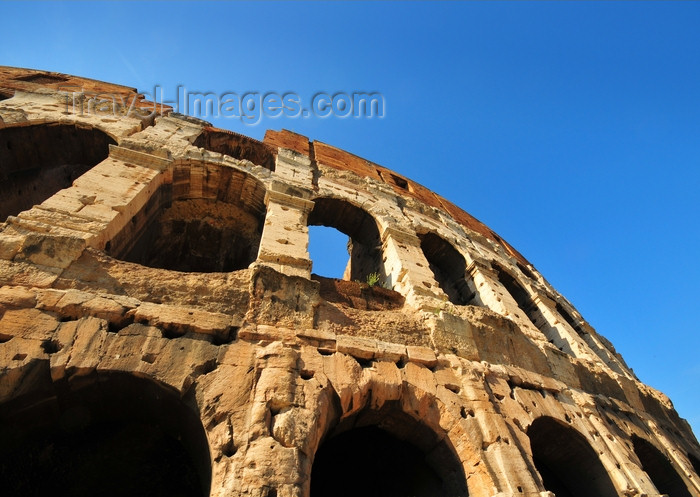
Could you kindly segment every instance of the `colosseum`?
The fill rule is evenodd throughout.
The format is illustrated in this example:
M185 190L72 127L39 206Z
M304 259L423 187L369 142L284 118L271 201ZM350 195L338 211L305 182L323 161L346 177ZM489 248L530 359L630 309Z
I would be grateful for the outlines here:
M289 131L268 131L262 143L145 101L136 89L57 73L0 66L0 485L2 496L227 497L700 497L700 445L665 395L640 382L621 357L517 250L472 216L409 178L339 149ZM308 250L309 226L330 226L347 235L349 256L343 280L314 275Z

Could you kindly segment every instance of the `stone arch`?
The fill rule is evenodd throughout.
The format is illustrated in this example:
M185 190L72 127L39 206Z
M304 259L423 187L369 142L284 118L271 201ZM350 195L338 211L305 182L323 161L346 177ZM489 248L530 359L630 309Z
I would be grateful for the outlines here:
M508 292L513 298L518 306L528 318L538 329L542 329L547 323L545 318L539 310L536 304L533 300L530 294L518 281L514 276L500 265L492 261L491 266L495 272L499 282L503 285Z
M365 281L370 273L376 273L383 274L382 267L382 260L381 239L378 224L374 217L365 210L344 199L333 197L321 197L314 199L314 206L309 214L307 224L311 226L324 226L336 229L349 237L348 246L349 258L345 279Z
M95 127L79 123L34 122L0 128L0 209L0 221L43 202L60 190L71 186L72 182L91 168L107 158L110 144L116 144L114 138Z
M220 153L241 160L248 160L254 164L262 166L271 171L275 171L275 155L271 147L255 139L227 130L205 127L201 134L197 137L193 143L194 146L203 148L210 151Z
M0 483L6 497L50 494L61 496L94 495L113 496L133 495L206 497L210 494L211 466L207 438L193 403L155 381L125 373L110 373L58 382L45 389L18 397L0 405Z
M635 454L639 460L642 468L647 474L654 485L661 494L666 494L670 497L691 497L691 494L682 478L676 470L668 457L648 441L634 434L632 438L633 449Z
M404 412L399 402L388 402L378 409L366 408L349 417L345 418L330 430L315 455L311 475L311 497L348 496L363 495L367 496L410 495L417 497L429 497L435 495L448 495L456 497L467 497L468 491L463 466L449 440L441 437L424 423Z
M106 251L113 257L151 267L188 272L227 272L247 268L257 257L266 212L265 199L266 188L259 179L245 171L236 168L203 162L186 162L174 163L171 170L172 182L166 180L139 212L132 217L131 222L107 244Z
M534 464L542 480L545 489L554 493L559 497L617 497L618 493L610 477L595 451L581 433L557 419L547 416L540 416L527 429Z
M323 404L327 406L304 438L312 441L308 448L311 464L311 497L319 497L326 494L313 480L318 477L319 457L327 457L358 449L358 444L351 444L355 435L363 440L376 440L383 445L374 451L364 450L366 457L372 457L375 453L407 450L421 459L424 465L417 473L424 475L432 473L443 485L440 491L432 494L409 493L396 495L447 495L451 496L486 495L485 489L497 488L493 476L481 462L481 444L465 436L468 431L463 424L468 413L462 406L452 402L446 403L436 392L424 389L410 378L420 379L431 373L426 367L409 362L401 367L389 362L360 361L344 354L335 354L333 362L337 365L329 371L329 376L317 373L312 380L320 382L315 394L326 397ZM354 495L373 495L360 483L363 492ZM409 458L412 465L416 458ZM404 470L398 477L406 474Z
M432 232L418 233L420 241L420 246L427 260L437 282L453 304L458 305L465 305L471 302L474 297L474 292L472 292L466 279L466 260L452 245L440 236Z

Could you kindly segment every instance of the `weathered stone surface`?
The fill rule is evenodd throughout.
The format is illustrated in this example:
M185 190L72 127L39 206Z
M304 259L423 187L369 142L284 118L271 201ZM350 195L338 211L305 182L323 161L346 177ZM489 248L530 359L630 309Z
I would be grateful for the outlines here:
M264 143L214 128L201 120L175 115L130 116L118 104L119 118L64 113L67 94L52 87L58 81L132 98L136 90L53 73L0 67L0 95L16 94L0 101L0 138L34 132L39 141L53 135L50 157L0 146L0 180L5 183L6 164L43 171L22 181L43 195L30 210L18 210L19 198L0 195L0 248L0 443L18 443L29 459L64 464L48 448L31 446L37 419L60 430L105 429L143 416L152 424L144 435L134 425L117 436L131 450L162 427L177 434L152 463L172 464L173 450L180 446L194 466L183 471L211 484L201 494L219 497L313 497L310 481L327 477L313 468L337 442L331 468L355 463L349 441L371 427L414 446L427 466L384 475L384 483L433 471L443 486L430 492L417 485L408 493L417 497L552 497L550 475L556 473L572 496L700 495L700 445L666 396L639 382L613 348L511 247L480 222L417 183L352 154L287 131L267 133ZM310 275L308 224L333 226L350 237L345 280ZM376 431L360 449L361 459L401 460L410 449L399 444L388 457ZM78 177L63 185L56 174L71 165L50 162L71 152L89 160ZM360 472L339 483L374 485ZM55 124L68 125L72 138L56 139ZM662 482L654 472L654 463L666 468ZM12 463L2 453L0 470ZM117 443L93 449L118 450Z

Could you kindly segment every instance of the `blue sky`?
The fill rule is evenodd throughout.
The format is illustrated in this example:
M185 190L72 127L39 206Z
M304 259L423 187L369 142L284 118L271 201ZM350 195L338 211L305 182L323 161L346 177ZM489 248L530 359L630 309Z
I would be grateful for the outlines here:
M148 92L158 84L169 99L180 85L199 92L295 92L304 100L318 92L377 91L385 97L386 111L382 119L331 118L264 118L254 126L233 118L209 119L217 125L261 139L265 130L286 128L339 147L393 169L442 194L487 224L522 252L601 334L609 338L642 380L669 395L681 415L700 433L700 328L698 324L700 211L700 3L605 2L481 3L191 3L81 2L59 3L2 2L3 41L0 47L0 64L58 71L133 86Z

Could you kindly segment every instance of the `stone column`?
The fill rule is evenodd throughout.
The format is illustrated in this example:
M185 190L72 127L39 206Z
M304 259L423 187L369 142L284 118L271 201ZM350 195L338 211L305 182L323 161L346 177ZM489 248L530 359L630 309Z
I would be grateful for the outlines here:
M289 189L283 184L274 182L267 194L265 199L267 210L257 261L269 266L282 273L292 276L298 276L310 278L312 263L309 256L308 248L309 238L308 233L307 218L315 203L302 197L290 195ZM293 193L301 193L308 197L308 192L303 192L296 189Z
M440 288L420 247L420 239L414 234L387 226L382 233L382 245L384 272L388 281L389 286L403 295L412 306L425 307L420 303L425 299L439 299L443 301L447 301L447 296ZM433 305L428 304L429 307L436 307Z

